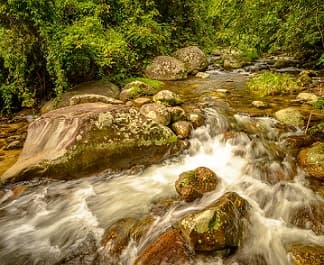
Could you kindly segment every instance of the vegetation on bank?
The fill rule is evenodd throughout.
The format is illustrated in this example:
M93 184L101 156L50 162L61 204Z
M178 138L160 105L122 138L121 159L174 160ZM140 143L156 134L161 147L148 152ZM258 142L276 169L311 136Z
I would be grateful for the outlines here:
M296 82L289 74L285 74L275 73L268 71L266 71L259 74L252 78L248 82L248 87L251 93L255 94L261 97L270 95L287 94L297 90L298 86Z
M6 112L14 111L24 106L31 107L38 99L61 95L64 90L80 82L107 77L113 81L119 81L141 73L143 69L153 56L160 54L171 54L176 48L188 45L198 45L208 52L217 47L239 48L248 57L253 58L264 52L288 52L310 60L316 59L319 66L324 64L323 48L324 44L323 34L324 14L320 0L294 0L290 1L276 0L247 0L243 1L231 0L144 0L54 0L44 1L38 0L0 0L0 110Z

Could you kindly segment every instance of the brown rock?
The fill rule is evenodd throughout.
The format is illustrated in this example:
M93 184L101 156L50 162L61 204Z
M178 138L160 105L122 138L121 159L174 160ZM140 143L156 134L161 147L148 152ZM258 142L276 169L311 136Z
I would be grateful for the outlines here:
M187 242L189 242L194 250L201 251L208 251L221 250L225 248L230 248L239 246L242 239L244 229L243 224L243 220L247 217L248 211L250 207L248 202L235 193L227 193L219 199L212 205L206 209L202 211L188 215L179 222L179 226L183 235Z
M178 137L180 139L184 139L189 137L191 133L192 129L192 124L190 122L186 121L176 121L178 122L174 122L171 126L172 129Z
M135 265L158 265L167 264L178 265L182 265L186 264L190 262L188 251L186 248L185 242L179 231L175 229L171 229L163 234L147 247L141 253L135 263Z

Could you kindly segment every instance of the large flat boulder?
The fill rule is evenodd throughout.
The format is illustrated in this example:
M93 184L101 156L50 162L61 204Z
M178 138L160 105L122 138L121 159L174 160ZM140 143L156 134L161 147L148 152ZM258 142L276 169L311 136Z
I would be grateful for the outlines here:
M30 179L34 177L46 177L62 179L69 179L82 177L108 168L115 169L127 168L139 164L150 164L159 162L166 157L177 140L175 134L167 127L147 118L136 109L123 105L114 105L99 103L86 103L62 108L49 112L33 122L29 125L27 138L17 163L1 176L2 182Z
M114 84L108 81L104 80L99 80L97 81L93 81L81 83L64 92L60 99L58 101L54 99L47 102L40 110L41 114L44 114L50 111L67 106L72 105L83 103L88 103L99 102L108 103L105 101L107 101L106 97L109 98L108 100L115 99L119 97L120 89ZM91 95L91 97L87 96L84 95ZM114 102L108 102L109 104Z

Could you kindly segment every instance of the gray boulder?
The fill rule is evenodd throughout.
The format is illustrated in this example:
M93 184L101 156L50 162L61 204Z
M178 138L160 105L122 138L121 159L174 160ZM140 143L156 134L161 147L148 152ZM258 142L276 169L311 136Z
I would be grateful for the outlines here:
M202 50L195 46L192 46L180 49L175 52L175 57L179 60L185 63L186 70L190 73L196 73L199 71L205 70L208 66L208 62L207 57Z
M150 65L146 68L145 75L149 78L159 80L179 80L187 78L187 72L184 63L173 57L167 56L159 56L155 58L154 59L151 65Z

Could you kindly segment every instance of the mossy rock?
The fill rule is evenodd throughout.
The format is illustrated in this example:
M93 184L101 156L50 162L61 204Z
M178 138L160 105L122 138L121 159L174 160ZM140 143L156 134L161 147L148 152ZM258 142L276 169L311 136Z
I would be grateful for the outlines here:
M174 56L179 60L185 63L186 70L190 73L197 73L198 71L202 71L206 69L208 65L208 62L207 57L202 50L195 46L191 46L180 49L176 51Z
M197 251L211 251L220 250L227 248L238 247L242 239L243 231L244 228L243 223L244 218L246 218L250 207L248 202L235 193L227 193L206 209L202 211L185 216L178 224L187 242L189 242L192 248Z
M324 142L315 142L311 147L303 149L299 152L299 159L300 163L309 175L311 177L317 178L318 179L322 181L324 181Z
M278 111L274 113L275 118L279 120L281 122L287 125L297 127L303 127L304 125L304 117L298 109L291 107L290 107Z
M111 105L100 103L88 103L62 108L48 113L31 123L28 129L28 134L21 154L16 164L1 176L1 182L11 181L26 180L36 177L46 177L64 179L80 178L106 169L117 169L128 168L140 164L146 165L159 162L167 156L177 141L177 137L169 128L148 119L140 113L137 109L128 107L124 105Z

